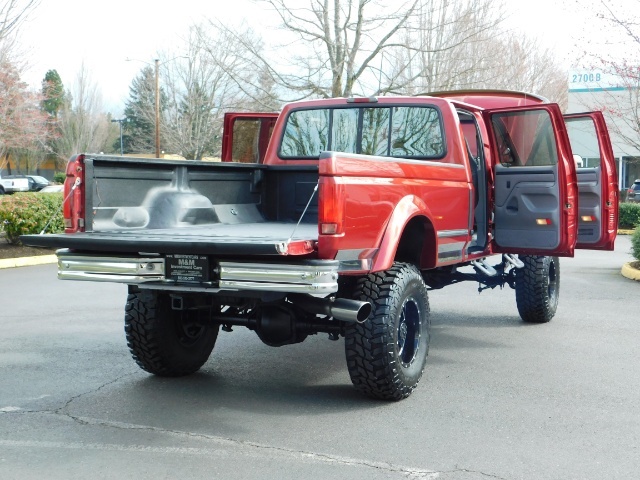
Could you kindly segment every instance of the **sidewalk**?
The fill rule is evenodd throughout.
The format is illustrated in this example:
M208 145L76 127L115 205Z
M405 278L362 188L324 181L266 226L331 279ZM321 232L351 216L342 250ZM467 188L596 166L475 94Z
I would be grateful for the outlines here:
M39 265L48 264L52 264L57 263L57 259L56 255L52 254L53 255L45 255L30 257L24 257L4 259L0 259L0 269L13 268L18 267Z

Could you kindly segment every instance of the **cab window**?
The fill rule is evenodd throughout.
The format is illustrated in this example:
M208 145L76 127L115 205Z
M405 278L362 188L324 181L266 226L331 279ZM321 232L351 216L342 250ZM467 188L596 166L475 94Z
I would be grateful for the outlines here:
M292 111L288 116L281 142L279 154L281 158L302 158L317 159L322 151L331 151L388 157L422 159L442 159L445 155L445 142L440 113L436 108L427 106L390 106L370 107L360 107L302 110Z

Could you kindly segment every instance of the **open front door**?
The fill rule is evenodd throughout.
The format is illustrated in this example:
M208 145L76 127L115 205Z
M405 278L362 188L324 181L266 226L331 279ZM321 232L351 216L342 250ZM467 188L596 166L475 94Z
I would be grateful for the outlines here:
M614 155L605 121L601 112L584 113L565 115L565 119L572 150L578 163L577 176L579 196L578 237L576 248L583 249L592 249L613 250L618 224L618 198L619 194Z
M226 113L224 117L222 149L222 162L259 163L263 163L265 154L278 114L274 113Z
M492 247L494 252L563 256L573 256L577 232L577 195L576 172L562 114L555 103L535 106L484 111L483 116L491 134L494 180Z

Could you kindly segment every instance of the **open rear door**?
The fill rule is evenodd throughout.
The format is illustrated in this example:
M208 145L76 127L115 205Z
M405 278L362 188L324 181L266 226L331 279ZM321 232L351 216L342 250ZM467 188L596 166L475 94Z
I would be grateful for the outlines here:
M618 198L619 194L614 155L605 121L601 112L584 113L565 115L567 130L573 153L579 156L577 175L579 196L578 237L576 248L585 249L613 250L617 232L618 218Z
M278 114L274 113L226 113L224 117L222 149L222 162L263 163L265 154Z
M563 256L573 256L577 235L577 195L576 172L562 114L555 103L535 106L490 110L482 112L492 141L494 184L492 239L492 248L494 252Z

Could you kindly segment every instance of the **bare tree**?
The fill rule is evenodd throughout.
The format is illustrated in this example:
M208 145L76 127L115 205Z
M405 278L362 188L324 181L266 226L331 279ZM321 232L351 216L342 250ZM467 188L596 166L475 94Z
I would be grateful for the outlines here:
M40 2L40 0L3 0L0 4L0 62L9 61L11 58L15 64L16 60L15 49L17 39L15 35L19 27L28 15Z
M85 152L100 152L105 150L112 151L109 143L112 130L109 116L105 114L101 95L97 86L92 80L86 67L83 63L77 76L72 90L67 92L66 97L67 101L58 113L57 123L58 137L53 144L54 153L62 161L66 161L73 154Z
M247 71L243 58L238 55L228 29L205 30L200 24L192 27L186 40L184 53L174 59L162 60L163 70L163 87L166 94L163 113L162 132L165 143L165 149L191 159L201 159L205 156L218 156L220 151L223 114L228 109L244 109L244 102L247 98L238 81L231 78L228 71L235 71L240 79ZM259 95L252 95L255 100Z
M355 93L361 95L408 94L464 88L498 88L521 89L549 95L564 102L562 83L567 77L554 60L551 52L538 49L533 41L506 32L502 27L504 20L502 2L483 0L411 0L398 3L391 10L375 0L308 0L302 3L291 0L255 0L270 6L276 12L285 35L292 35L293 39L271 54L265 53L262 43L253 36L229 32L235 43L245 49L253 71L261 71L260 84L267 77L281 89L270 93L290 98L351 96ZM256 81L245 78L238 80L239 84ZM229 72L234 79L240 77L234 72Z
M500 69L501 75L495 79L496 87L539 94L559 104L564 109L567 105L567 82L568 72L559 62L551 49L542 47L533 39L522 34L511 33L498 41L490 50L500 53L493 56L494 63L498 63L493 70Z
M610 121L608 127L615 136L631 148L631 153L640 151L640 57L638 53L640 49L640 6L640 0L631 0L623 6L600 0L600 7L596 14L609 29L611 38L616 35L622 39L622 44L608 50L619 54L599 54L595 56L595 64L605 72L615 78L618 87L623 87L622 91L604 88L604 99L587 107L604 110Z
M283 31L294 37L286 46L278 47L281 53L286 47L288 54L283 57L288 62L286 66L272 58L264 56L259 42L248 42L238 34L234 38L257 62L263 74L268 74L274 82L298 98L350 96L358 84L376 68L375 61L383 51L397 44L401 37L400 33L405 29L422 0L407 0L399 2L392 7L376 0L307 0L304 7L292 0L255 0L270 6L280 18Z
M483 0L435 0L420 10L418 28L408 31L403 46L393 49L387 60L389 65L384 71L392 78L383 78L379 84L393 85L392 93L412 94L459 89L504 89L525 91L539 94L566 105L566 72L555 58L551 50L541 48L532 38L501 28L503 10L499 3L490 3Z
M423 92L461 88L479 88L481 83L498 77L499 73L495 71L491 61L494 53L489 47L490 42L502 34L500 26L502 20L500 3L491 3L484 0L433 0L421 4L414 23L406 32L402 44L393 49L388 59L389 66L383 70L388 73L389 78L380 80L380 88L382 92L413 94Z

